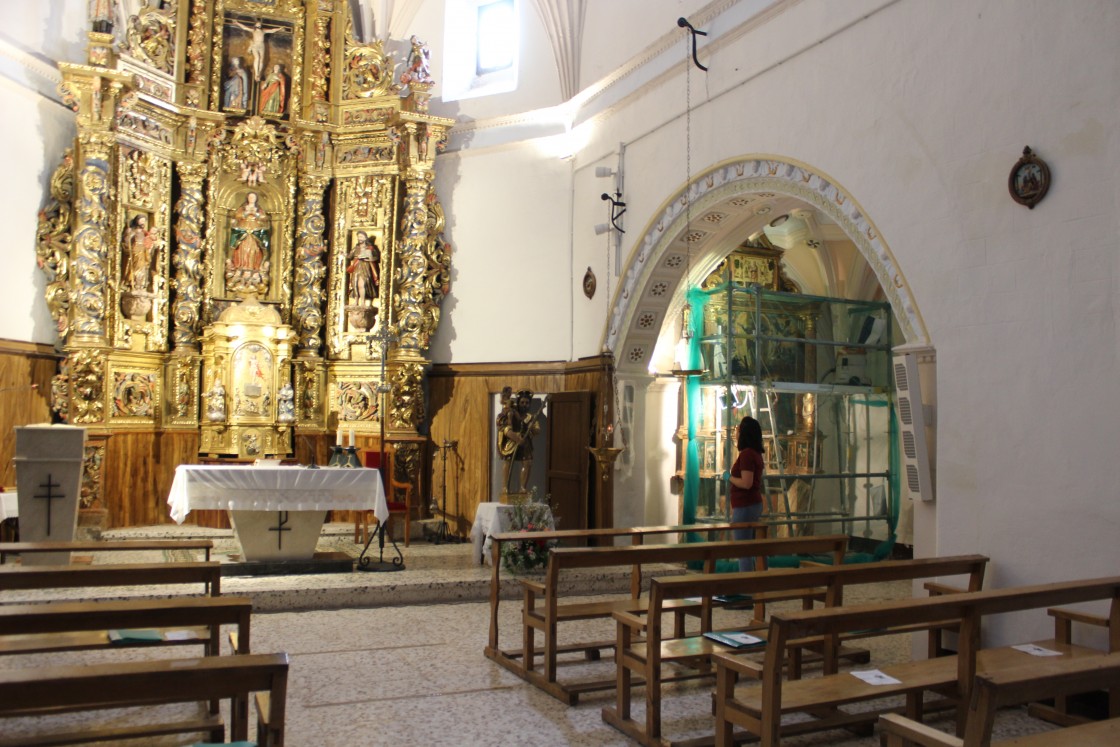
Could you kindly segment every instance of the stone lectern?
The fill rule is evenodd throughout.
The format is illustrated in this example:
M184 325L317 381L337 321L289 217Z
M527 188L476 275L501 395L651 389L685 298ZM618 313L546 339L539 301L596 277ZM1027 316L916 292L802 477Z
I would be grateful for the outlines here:
M86 431L79 427L43 424L15 428L16 438L15 463L18 491L20 540L29 542L73 540L75 535ZM22 556L22 564L65 564L69 562L69 553L33 553Z

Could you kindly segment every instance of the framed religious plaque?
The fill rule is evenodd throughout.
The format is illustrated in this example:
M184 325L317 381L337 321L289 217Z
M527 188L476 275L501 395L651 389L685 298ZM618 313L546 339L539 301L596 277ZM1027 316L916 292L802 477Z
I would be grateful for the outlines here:
M1023 149L1023 154L1010 172L1008 183L1009 192L1014 201L1031 209L1045 197L1050 185L1050 172L1047 164L1041 159L1028 146Z

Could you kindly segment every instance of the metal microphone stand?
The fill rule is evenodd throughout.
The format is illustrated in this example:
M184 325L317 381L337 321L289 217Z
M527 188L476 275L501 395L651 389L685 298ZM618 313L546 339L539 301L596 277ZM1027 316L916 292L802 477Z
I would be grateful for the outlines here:
M445 440L439 448L442 461L442 486L441 490L442 506L442 518L435 536L433 540L434 544L453 543L461 543L463 539L450 533L449 524L447 520L447 468L448 452L454 452L457 458L457 441ZM429 508L434 512L440 508L433 499L433 505Z

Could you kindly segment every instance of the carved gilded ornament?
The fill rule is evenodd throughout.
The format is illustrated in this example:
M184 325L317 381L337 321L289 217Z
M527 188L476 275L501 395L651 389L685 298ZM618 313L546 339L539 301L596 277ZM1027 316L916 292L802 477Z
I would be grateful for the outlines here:
M339 415L339 422L374 421L378 419L379 415L378 395L376 391L377 381L338 381L336 387L335 408Z
M150 372L113 372L112 399L113 408L112 417L153 418L155 411L155 405L158 388L158 375Z
M102 422L104 418L104 407L105 357L101 352L94 350L79 350L70 357L69 371L71 387L71 400L74 424L97 423Z
M102 335L105 330L107 262L108 227L109 165L106 152L91 140L83 150L87 153L78 177L79 190L78 194L76 229L73 242L71 288L71 328L75 333L83 335Z
M163 7L155 7L145 4L137 14L129 17L126 33L127 51L134 58L164 73L172 73L175 59L175 18L178 0L164 0Z
M396 369L390 377L392 392L388 423L392 428L415 429L423 423L425 416L422 387L423 366L417 363L407 363Z
M203 274L201 238L203 215L202 206L203 192L202 187L206 172L205 165L181 163L178 167L180 186L180 197L175 206L178 218L175 227L176 249L172 256L172 264L175 269L172 287L176 292L172 310L174 347L197 347L200 330L201 285Z
M98 445L86 445L84 452L82 477L79 498L79 507L83 509L98 508L103 507L102 488L102 471L105 453L105 447L102 443Z
M68 293L69 257L72 239L71 228L74 193L74 162L71 149L67 149L51 177L50 184L50 198L39 214L36 241L37 264L46 277L45 295L49 311L56 324L60 339L64 342L69 332L69 297Z
M361 99L398 93L400 89L393 81L393 70L395 66L391 53L386 54L382 41L378 40L366 45L356 44L348 32L345 56L345 67L343 75L343 99Z
M234 128L228 150L222 155L225 161L236 166L237 179L250 187L260 186L269 176L269 172L274 170L285 153L282 139L275 126L258 116L254 116L240 123Z
M324 237L326 223L323 214L323 191L329 181L324 177L304 176L300 182L299 222L297 230L295 272L295 289L292 316L299 338L299 345L302 352L317 356L321 345L322 303L325 296L324 283L326 272L323 256L327 249Z

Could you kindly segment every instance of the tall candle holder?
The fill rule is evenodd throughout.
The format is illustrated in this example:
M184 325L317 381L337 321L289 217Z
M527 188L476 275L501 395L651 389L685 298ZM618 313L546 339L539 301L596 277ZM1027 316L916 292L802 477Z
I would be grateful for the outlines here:
M327 463L327 467L335 468L344 466L346 458L342 445L335 444L332 448L331 455Z

